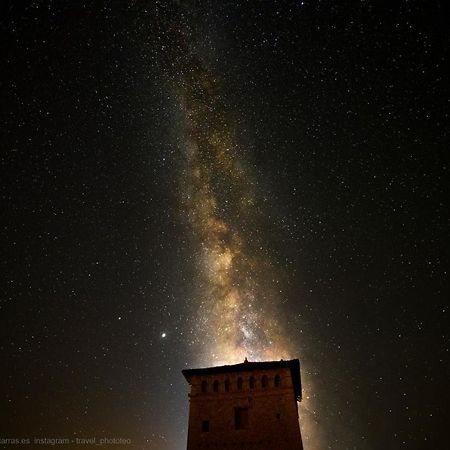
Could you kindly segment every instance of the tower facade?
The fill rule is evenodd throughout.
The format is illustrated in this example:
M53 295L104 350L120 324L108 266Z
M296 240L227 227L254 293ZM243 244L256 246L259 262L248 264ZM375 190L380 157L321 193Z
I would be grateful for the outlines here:
M189 421L187 450L211 449L238 449L271 450L277 449L290 450L303 450L299 424L297 402L301 401L301 384L299 359L286 361L246 362L240 364L206 368L183 370L183 374L191 387L190 394Z

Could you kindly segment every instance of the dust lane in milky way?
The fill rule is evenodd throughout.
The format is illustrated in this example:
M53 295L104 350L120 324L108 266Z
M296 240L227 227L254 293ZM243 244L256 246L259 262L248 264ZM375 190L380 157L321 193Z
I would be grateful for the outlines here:
M286 337L282 335L277 310L278 297L276 289L275 270L266 254L260 233L262 211L258 203L255 183L239 154L231 125L221 98L219 82L205 63L192 58L192 65L181 85L178 94L184 116L184 141L186 156L186 168L183 179L184 204L187 217L194 236L198 259L198 335L203 349L199 354L199 363L208 364L231 363L241 361L246 357L252 360L288 358L292 355Z

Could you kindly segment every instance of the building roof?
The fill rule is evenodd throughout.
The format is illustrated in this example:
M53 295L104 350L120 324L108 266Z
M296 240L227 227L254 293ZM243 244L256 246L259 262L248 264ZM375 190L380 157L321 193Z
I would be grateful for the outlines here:
M246 360L242 363L231 365L217 366L204 368L186 369L182 370L182 372L189 384L191 384L192 377L197 376L241 372L245 372L257 370L270 370L282 368L290 368L293 384L295 397L297 401L301 401L301 390L300 364L299 359L274 361L250 362Z

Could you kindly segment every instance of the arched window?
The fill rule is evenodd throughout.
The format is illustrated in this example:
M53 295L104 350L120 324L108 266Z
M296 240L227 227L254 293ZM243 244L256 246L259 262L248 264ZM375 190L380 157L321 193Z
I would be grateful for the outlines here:
M238 390L242 390L243 385L243 381L241 377L240 376L237 380L237 388Z
M276 387L280 387L281 383L281 379L279 374L278 373L275 377L274 382L274 386Z
M207 392L207 388L208 384L206 380L203 380L201 384L201 389L202 393L206 393Z
M264 389L265 388L268 386L268 379L266 375L263 375L262 379L261 380L261 385Z
M226 379L224 385L225 391L228 392L230 391L230 380L228 379Z
M213 390L214 392L218 392L219 390L219 381L217 380L215 380L213 384Z
M254 389L255 387L255 379L252 375L249 380L249 385L250 389Z

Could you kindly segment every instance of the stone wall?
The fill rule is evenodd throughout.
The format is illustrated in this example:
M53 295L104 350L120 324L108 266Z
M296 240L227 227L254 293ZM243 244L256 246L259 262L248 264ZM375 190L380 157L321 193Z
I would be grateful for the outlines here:
M298 418L298 411L289 368L280 368L273 370L256 370L228 373L196 376L192 378L191 384L188 441L188 450L207 449L219 449L298 450L302 449ZM229 390L225 391L227 379L229 384ZM268 380L265 387L263 379Z

